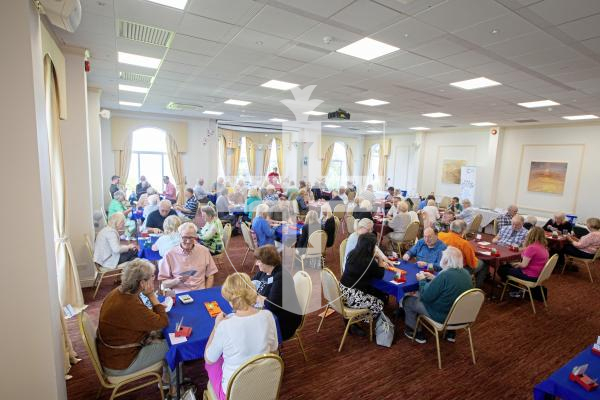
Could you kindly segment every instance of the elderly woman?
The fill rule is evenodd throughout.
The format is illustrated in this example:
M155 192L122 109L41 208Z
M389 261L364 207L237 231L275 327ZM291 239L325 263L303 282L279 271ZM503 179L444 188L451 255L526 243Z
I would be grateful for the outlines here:
M306 215L309 209L308 204L309 200L309 196L308 192L305 188L301 188L298 192L296 199L298 206L299 214L302 215Z
M108 212L109 217L114 214L119 212L124 214L126 216L131 212L131 208L128 208L125 206L126 202L125 194L120 190L119 190L114 193L113 198L109 203Z
M201 210L203 217L206 222L204 226L201 228L199 236L201 241L209 250L212 255L220 254L224 248L223 237L223 228L222 224L213 208L209 206L204 206Z
M394 231L387 234L384 238L382 242L382 246L387 249L391 249L391 242L394 241L398 242L403 240L406 230L408 226L411 222L411 217L408 213L408 204L403 201L399 203L397 214L389 221L388 226Z
M283 341L287 340L293 336L301 321L302 311L299 304L292 277L288 270L282 267L281 258L275 246L270 245L266 245L256 249L254 254L256 258L256 265L260 271L254 276L253 282L256 286L259 296L258 303L263 304L264 308L270 310L277 318L280 328Z
M536 226L538 221L536 217L531 215L528 215L525 219L525 221L523 225L523 227L529 231L531 229Z
M252 223L252 228L256 235L257 241L257 246L262 246L268 244L275 244L275 233L268 220L268 216L269 206L266 204L261 204L255 208L256 215Z
M152 251L158 251L161 257L164 257L168 251L177 246L181 243L181 236L178 231L179 226L182 224L182 220L176 215L171 215L166 218L163 224L163 230L164 234L158 238L158 239L152 246Z
M271 203L277 202L278 198L278 196L275 189L275 185L269 184L266 188L266 194L264 198L265 203L266 202Z
M472 288L471 276L467 270L463 269L463 257L461 251L454 247L450 246L443 251L440 263L442 271L436 276L428 272L420 272L416 275L419 282L419 290L417 295L405 296L403 300L403 306L405 313L405 336L412 338L418 315L424 315L440 323L444 322L455 300L463 293ZM423 333L418 331L415 337L415 342L422 344L427 342ZM454 342L455 335L454 331L450 331L445 334L448 341Z
M154 266L146 260L137 259L129 263L125 268L121 278L121 285L110 292L103 301L100 311L97 333L97 349L101 365L108 376L119 376L128 375L144 369L164 359L168 346L165 340L153 339L152 331L159 331L168 326L169 321L163 305L159 303L154 290ZM140 300L140 294L145 294L152 306L151 310ZM175 374L165 370L171 378L171 382L175 383ZM173 394L175 386L171 385Z
M132 260L137 257L136 244L120 245L120 236L125 228L125 216L119 212L113 214L109 217L107 226L102 229L98 234L95 241L94 252L94 262L103 267L113 269L121 264Z
M362 218L367 218L373 220L372 209L372 203L368 200L360 200L359 207L355 207L352 212L352 216L357 220L364 219Z
M327 242L326 247L328 248L334 245L335 239L335 228L336 230L335 220L330 204L325 203L321 208L322 215L321 218L321 228L326 232L327 236Z
M303 227L302 225L301 234L296 244L296 250L299 254L303 254L308 246L308 240L311 234L316 231L321 229L322 227L320 223L318 215L316 211L312 210L307 213Z
M587 234L579 239L571 235L567 236L569 243L566 243L561 254L559 254L559 262L560 264L564 263L564 255L569 255L580 258L592 259L596 253L600 248L600 218L587 218L586 225L590 233Z
M436 205L435 200L428 200L426 205L421 211L423 219L423 224L424 228L432 227L437 221L440 217L439 211Z
M543 227L544 230L550 232L555 231L562 232L566 231L571 233L573 226L566 218L566 214L563 212L559 212L555 214L553 219L549 219Z
M384 304L385 294L374 287L371 283L373 279L379 279L383 278L385 270L375 256L377 237L374 233L364 233L359 236L356 246L348 255L345 267L339 284L344 303L351 308L369 308L374 319L376 319L383 310ZM360 335L365 334L360 327L351 327L351 332Z
M225 400L229 381L236 370L248 360L257 355L276 352L278 348L278 341L275 321L272 313L266 310L258 310L255 306L258 295L248 275L244 273L235 273L228 276L221 290L222 296L232 305L233 313L226 315L222 313L216 317L214 327L206 346L204 358L209 380L219 400Z
M262 201L262 200L259 195L259 190L258 192L257 188L253 187L253 188L249 189L248 194L246 201L244 212L248 214L249 218L252 219L253 217L253 213L255 209Z

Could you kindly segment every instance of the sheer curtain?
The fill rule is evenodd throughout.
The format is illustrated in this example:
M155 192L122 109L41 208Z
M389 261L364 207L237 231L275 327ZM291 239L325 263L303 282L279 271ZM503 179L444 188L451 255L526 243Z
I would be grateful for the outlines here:
M283 154L283 149L282 140L279 138L275 138L276 152L277 156L278 172L280 176L281 181L282 180L284 175Z
M354 164L353 158L353 154L351 149L347 144L346 146L346 156L347 172L348 180L351 180L353 175L353 162Z
M322 175L323 177L327 176L329 168L333 154L335 143L334 143L329 146L324 155L324 157L322 161Z
M235 181L238 173L240 157L240 146L238 144L233 150L233 151L231 159L231 176L233 177L233 181Z
M181 157L174 139L171 135L167 134L166 136L167 152L169 160L171 170L177 191L177 204L183 204L184 195L185 187L185 177L182 165Z
M271 152L269 146L265 145L264 147L263 160L263 174L265 178L265 180L269 172L269 168L270 156Z
M248 164L250 175L252 179L256 175L255 164L256 166L255 159L255 146L252 140L248 137L246 137L246 153Z
M123 149L115 151L115 173L120 177L123 184L127 181L130 166L132 150L132 136L133 135L129 134L124 144Z
M70 305L77 314L86 308L82 294L78 272L69 236L66 228L68 215L63 158L59 120L59 103L55 71L50 57L46 56L44 60L44 74L46 113L46 119L48 134L49 162L52 193L53 226L55 242L56 265L59 301L62 307ZM71 361L76 360L76 356L63 324L63 332L64 354L69 360L65 359L65 376L70 366Z

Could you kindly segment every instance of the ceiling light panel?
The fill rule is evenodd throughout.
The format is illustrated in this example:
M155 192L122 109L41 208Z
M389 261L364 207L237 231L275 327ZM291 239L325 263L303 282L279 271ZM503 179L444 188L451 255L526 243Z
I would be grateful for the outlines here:
M576 115L572 116L564 116L561 118L568 120L587 120L598 119L599 117L595 115Z
M323 127L328 128L338 128L342 127L338 125L329 124L327 125L323 125Z
M364 123L373 124L383 124L384 122L385 121L377 120L367 120L363 121Z
M440 118L452 116L453 115L441 112L437 112L433 113L426 113L421 115L423 116L433 118Z
M492 122L474 122L476 123L472 123L469 125L481 127L489 126L493 126L498 125Z
M358 101L354 102L357 104L369 106L378 106L382 105L389 104L389 102L381 100L375 99L368 99L366 100Z
M182 10L184 10L188 0L145 0L147 1L158 4Z
M561 104L551 100L542 100L540 101L534 101L530 102L518 103L518 105L527 108L537 108L544 107L557 106Z
M497 86L502 84L500 83L484 77L480 77L472 79L468 80L450 83L450 85L466 90L471 90L483 88Z
M161 59L139 55L128 53L122 52L118 52L118 62L124 64L139 66L147 68L156 69L158 68L161 62Z
M269 119L269 121L276 122L285 122L289 121L286 119L276 118L273 118Z
M148 93L149 89L149 88L137 86L127 85L123 84L119 84L119 89L120 91L124 91L138 93Z
M224 112L215 111L211 111L207 110L203 112L203 114L212 115L222 115L223 113Z
M271 80L267 82L266 82L261 85L263 87L275 89L280 90L289 90L292 88L299 86L298 84L287 82L276 80Z
M429 129L431 128L424 127L412 127L408 129L419 131L431 130Z
M142 105L142 103L131 102L125 101L120 101L119 104L125 106L137 107L141 107Z
M245 106L251 104L251 102L247 101L233 99L229 99L224 102L226 104L242 106Z
M368 61L394 52L399 50L399 48L370 38L364 38L337 50L337 52L359 58Z
M328 114L324 112L314 111L308 111L303 113L303 114L307 115L316 116L320 116Z

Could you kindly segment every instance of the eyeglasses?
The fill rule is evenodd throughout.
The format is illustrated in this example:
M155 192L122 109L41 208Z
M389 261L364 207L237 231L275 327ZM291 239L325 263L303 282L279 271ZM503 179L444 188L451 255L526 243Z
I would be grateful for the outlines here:
M197 237L193 236L182 236L182 241L194 241L198 238Z

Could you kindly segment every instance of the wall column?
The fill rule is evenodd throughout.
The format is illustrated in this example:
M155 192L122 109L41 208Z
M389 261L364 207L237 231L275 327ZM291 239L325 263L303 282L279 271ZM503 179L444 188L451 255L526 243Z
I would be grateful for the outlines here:
M19 206L3 214L3 222L11 231L1 237L0 247L3 257L0 268L5 278L0 281L0 293L11 303L3 308L4 327L0 349L5 364L0 381L0 399L35 398L50 400L66 399L63 365L63 350L60 320L62 313L58 304L57 276L55 263L48 151L48 135L46 126L41 25L38 13L31 1L4 1L0 18L0 46L3 50L2 72L0 82L4 94L0 99L0 119L3 124L3 133L0 137L0 168L2 180L10 183L10 200Z
M92 206L93 210L99 210L104 206L103 187L104 179L102 169L102 150L101 127L100 118L99 114L100 110L101 89L95 88L88 88L87 92L88 106L88 144L91 184Z

